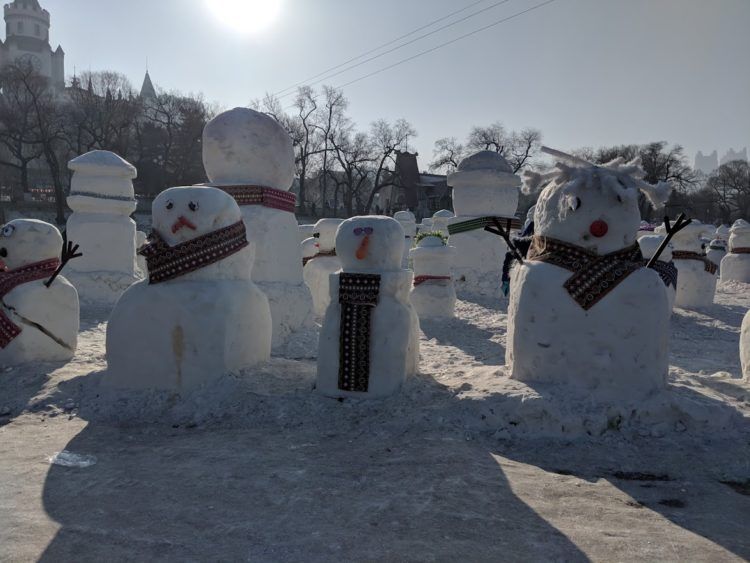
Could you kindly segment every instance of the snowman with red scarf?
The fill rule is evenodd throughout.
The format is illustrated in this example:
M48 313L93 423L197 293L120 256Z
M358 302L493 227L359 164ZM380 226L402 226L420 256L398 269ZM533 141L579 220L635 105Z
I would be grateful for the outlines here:
M669 278L659 271L660 267L648 268L636 242L640 219L638 200L640 190L656 205L665 202L670 190L666 183L653 186L642 181L643 173L637 162L628 163L618 160L598 167L569 157L575 164L558 163L554 171L546 175L527 173L525 190L529 192L546 183L535 208L535 233L527 256L511 273L506 360L512 377L525 382L553 384L577 388L587 394L611 398L644 397L664 387L667 373L670 307L667 289Z
M77 291L64 277L57 275L61 266L61 250L63 246L63 238L57 228L45 222L29 219L17 219L5 224L0 231L0 365L8 366L31 362L67 361L73 357L76 349L79 324L79 301Z
M108 370L104 383L114 388L167 390L179 393L191 390L231 373L262 363L270 358L272 322L267 298L252 281L253 248L248 243L240 209L232 197L219 189L200 187L178 187L165 190L153 202L153 230L146 245L138 251L147 259L148 278L130 287L121 297L111 315L107 330L107 352Z
M361 216L346 220L339 226L335 240L338 257L341 261L342 271L330 275L331 302L326 312L320 337L318 361L317 392L330 397L381 398L398 392L407 375L417 372L419 352L418 346L419 320L408 299L413 277L412 271L401 268L403 252L404 230L396 220L383 216Z

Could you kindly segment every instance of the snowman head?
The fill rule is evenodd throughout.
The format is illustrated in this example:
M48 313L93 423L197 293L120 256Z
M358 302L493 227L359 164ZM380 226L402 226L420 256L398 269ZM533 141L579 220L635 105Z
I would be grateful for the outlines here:
M210 183L218 185L255 185L285 190L290 189L295 173L295 163L292 141L287 131L272 117L248 108L236 108L220 114L206 124L203 133L203 162Z
M317 239L313 237L309 237L301 243L301 250L303 258L309 258L314 257L318 253L319 247Z
M336 232L342 221L341 219L325 218L326 219L321 219L315 224L313 236L318 239L318 250L321 252L330 252L335 249L336 241Z
M154 201L152 207L153 227L168 245L174 246L236 223L241 220L241 212L238 205L232 197L219 189L206 187L174 187L163 191Z
M5 224L0 231L0 272L6 269L12 270L41 261L60 257L61 253L63 240L60 231L54 226L48 223L32 219L17 219Z
M644 258L649 259L654 255L666 236L656 234L646 235L638 239L638 243ZM672 261L672 253L674 248L671 242L670 242L659 256L659 261L668 262Z
M621 158L602 166L569 166L563 163L557 163L555 171L545 176L533 173L526 174L526 193L541 185L543 178L552 180L542 191L537 202L534 216L535 234L553 238L591 250L600 254L606 254L632 245L635 241L640 222L639 191L643 191L655 207L663 204L671 190L665 182L655 186L642 182L643 172L636 161L625 164Z
M336 250L344 271L365 272L390 271L400 270L404 249L404 229L396 220L386 216L359 216L346 220L340 225L336 234Z

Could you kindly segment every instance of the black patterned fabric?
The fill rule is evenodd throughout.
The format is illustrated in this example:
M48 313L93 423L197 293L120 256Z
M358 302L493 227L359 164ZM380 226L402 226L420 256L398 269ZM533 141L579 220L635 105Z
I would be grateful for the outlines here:
M360 392L367 392L369 387L370 363L370 334L372 310L378 303L381 275L373 274L341 273L339 277L339 302L341 306L341 318L339 352L339 371L338 388L343 391Z
M156 284L176 278L219 261L245 248L248 244L246 237L246 230L244 222L240 221L229 226L195 238L171 247L161 237L156 231L152 231L146 244L139 249L138 253L146 258L149 277L149 284Z
M555 239L539 236L534 236L527 256L528 260L548 263L571 271L574 275L565 282L564 287L575 301L586 311L591 308L636 270L645 267L646 263L637 244L605 255L601 255L577 246ZM666 285L676 284L676 270L672 276L670 265L657 262L654 268Z
M705 272L712 274L716 273L718 268L717 265L710 260L704 255L696 252L684 251L673 251L673 260L691 260L703 262Z

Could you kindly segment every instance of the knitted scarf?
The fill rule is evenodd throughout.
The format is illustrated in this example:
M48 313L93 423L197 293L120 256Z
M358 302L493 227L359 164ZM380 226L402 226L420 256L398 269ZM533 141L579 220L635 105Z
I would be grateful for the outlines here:
M702 262L704 265L705 272L712 274L717 273L717 266L704 255L696 252L684 251L673 251L672 255L674 260L693 260Z
M149 280L149 284L156 284L176 278L219 261L241 250L247 246L246 231L243 220L231 225L173 246L169 246L156 231L152 231L146 244L139 249L138 253L146 258Z
M55 258L34 263L14 270L6 271L0 271L0 299L4 298L7 294L20 285L52 276L60 265L60 260ZM0 310L0 349L7 347L22 331L21 327L12 322L11 320L1 308Z
M750 247L735 247L737 248L732 248L730 251L731 254L750 254Z
M441 276L425 275L415 276L413 283L414 287L418 287L420 285L428 281L448 281L452 279L451 276Z
M240 206L251 205L259 205L278 210L295 213L296 197L293 193L268 187L252 185L236 185L232 186L215 186L232 196Z
M591 308L636 270L645 267L646 263L637 244L608 254L602 255L559 240L541 236L534 236L527 255L527 260L548 263L571 271L574 275L565 282L564 287L575 301L586 311ZM657 261L654 268L660 276L666 286L676 285L676 271L668 264Z
M376 274L341 273L339 277L339 302L341 306L341 320L340 331L338 388L344 391L367 392L369 387L370 363L370 334L372 309L378 304L381 276Z

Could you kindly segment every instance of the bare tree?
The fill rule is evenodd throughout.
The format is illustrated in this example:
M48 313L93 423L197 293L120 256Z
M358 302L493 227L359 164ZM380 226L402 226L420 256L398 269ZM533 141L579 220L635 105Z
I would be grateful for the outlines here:
M436 172L442 172L449 174L456 170L460 162L466 155L466 148L454 137L445 137L435 141L433 153L433 160L429 166L430 170Z
M385 187L391 185L392 181L390 170L395 167L396 155L400 150L405 149L409 138L417 135L416 131L409 122L404 119L397 120L394 124L390 124L387 120L381 119L372 123L369 136L369 143L371 151L371 161L373 180L373 185L364 208L364 213L370 213L376 196Z
M722 165L707 179L706 186L714 196L720 215L720 220L724 223L729 223L735 218L750 216L750 166L747 161L735 160Z

